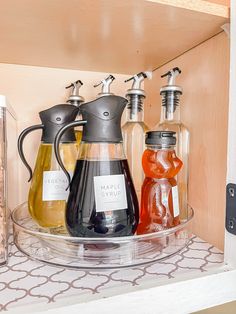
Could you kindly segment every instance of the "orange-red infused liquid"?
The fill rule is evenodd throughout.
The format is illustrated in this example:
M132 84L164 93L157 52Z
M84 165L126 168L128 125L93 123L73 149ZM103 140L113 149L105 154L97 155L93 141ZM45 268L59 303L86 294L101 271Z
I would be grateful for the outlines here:
M142 164L145 175L145 179L142 186L141 205L140 221L138 226L137 233L140 234L155 232L176 226L180 223L179 215L178 192L177 183L175 177L180 170L183 164L181 160L177 157L174 148L154 149L151 147L145 150L142 160Z

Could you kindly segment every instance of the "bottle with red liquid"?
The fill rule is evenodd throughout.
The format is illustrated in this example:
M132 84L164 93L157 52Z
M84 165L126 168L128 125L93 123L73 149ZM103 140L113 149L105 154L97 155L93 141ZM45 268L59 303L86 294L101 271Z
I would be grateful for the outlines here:
M152 131L146 133L146 138L145 142L146 146L142 159L142 164L145 175L145 179L142 186L141 207L140 222L138 226L137 233L140 234L155 232L173 227L180 223L179 212L179 207L178 190L176 176L182 168L183 163L177 156L175 152L176 139L175 134L177 133L170 131Z

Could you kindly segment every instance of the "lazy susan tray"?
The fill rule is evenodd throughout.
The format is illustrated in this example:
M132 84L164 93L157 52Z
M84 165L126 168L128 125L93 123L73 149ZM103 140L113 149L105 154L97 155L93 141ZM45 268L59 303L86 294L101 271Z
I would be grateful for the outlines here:
M32 219L28 212L28 205L25 203L16 208L12 214L14 237L14 241L19 250L31 258L52 265L80 269L107 269L128 267L150 263L167 258L175 254L184 248L188 243L191 237L191 233L187 227L193 216L193 209L188 208L188 219L177 226L169 229L153 233L123 237L109 238L88 238L70 237L67 233L53 234L50 229L39 227Z

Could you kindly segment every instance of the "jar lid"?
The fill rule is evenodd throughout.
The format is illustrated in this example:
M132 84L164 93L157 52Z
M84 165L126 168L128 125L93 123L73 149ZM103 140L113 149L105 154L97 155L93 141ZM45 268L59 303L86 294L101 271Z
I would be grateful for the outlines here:
M145 143L149 145L155 145L166 146L175 145L176 143L176 138L175 136L176 132L170 131L150 131L146 133L146 136Z

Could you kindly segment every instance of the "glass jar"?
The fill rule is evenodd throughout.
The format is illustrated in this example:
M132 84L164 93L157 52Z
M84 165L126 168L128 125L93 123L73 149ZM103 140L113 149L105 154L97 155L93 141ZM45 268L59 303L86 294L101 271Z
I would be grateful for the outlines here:
M178 189L176 177L182 167L183 163L177 156L175 152L175 147L176 141L175 132L167 131L152 131L146 133L146 149L144 152L142 159L142 164L145 175L145 178L142 187L140 222L137 231L138 234L149 233L158 231L176 226L180 223L179 212L179 204Z

